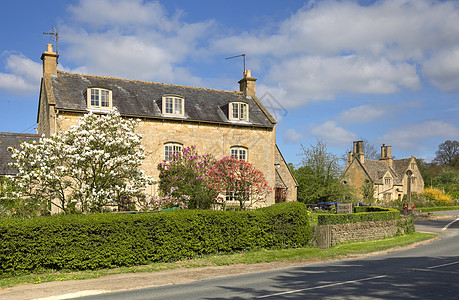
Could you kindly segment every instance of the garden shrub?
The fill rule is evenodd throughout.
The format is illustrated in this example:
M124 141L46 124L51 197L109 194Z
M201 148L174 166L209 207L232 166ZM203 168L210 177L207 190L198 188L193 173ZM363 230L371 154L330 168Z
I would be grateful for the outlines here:
M308 219L309 214L305 205L297 202L288 202L253 211L172 210L163 212L131 214L58 215L24 220L8 219L0 219L0 277L6 277L46 270L78 270L107 268L145 264L152 262L180 260L210 253L229 252L258 248L275 248L298 247L307 245L311 235Z
M361 212L350 214L340 214L318 215L318 224L321 225L346 224L351 223L392 220L396 220L400 218L400 213L398 210L387 208L369 207L364 208L356 210L366 210L372 212Z
M426 198L432 201L434 201L437 206L444 206L453 205L454 203L451 197L440 190L435 188L429 187L431 188L425 188L422 193L422 194L426 196Z

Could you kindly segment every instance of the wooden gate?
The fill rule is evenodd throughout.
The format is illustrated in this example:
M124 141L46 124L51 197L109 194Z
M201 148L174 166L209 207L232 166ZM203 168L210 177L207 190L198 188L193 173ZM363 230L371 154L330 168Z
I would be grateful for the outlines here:
M275 203L286 202L286 198L287 192L286 188L276 188L275 191Z

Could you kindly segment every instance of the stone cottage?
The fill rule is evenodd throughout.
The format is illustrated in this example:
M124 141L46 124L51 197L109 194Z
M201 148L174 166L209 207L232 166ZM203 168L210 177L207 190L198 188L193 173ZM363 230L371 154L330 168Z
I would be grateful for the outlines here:
M0 176L13 176L17 174L17 170L8 165L13 162L11 158L11 153L7 148L14 148L19 146L21 142L30 142L38 140L39 136L36 134L11 133L8 132L0 132Z
M393 159L391 152L391 146L382 145L381 150L381 156L379 160L369 159L365 158L363 146L363 141L355 141L353 145L353 151L349 152L348 161L342 176L344 183L352 186L358 189L368 180L374 187L374 198L383 201L399 200L403 199L403 195L407 195L408 183L409 179L411 182L411 193L419 193L423 191L424 186L424 182L414 156L404 159Z
M38 113L38 134L49 136L60 130L66 130L77 124L80 117L90 111L103 114L117 107L122 116L142 119L136 131L142 135L146 156L142 168L149 175L158 180L157 164L168 159L173 152L188 146L196 146L199 153L213 154L217 158L228 156L235 158L247 160L263 173L269 185L276 189L269 195L268 206L277 202L296 201L297 184L276 144L276 121L255 95L255 81L250 70L245 71L240 82L240 91L227 91L124 79L68 73L57 70L57 55L53 50L52 45L48 45L48 49L42 54L43 68ZM151 194L156 194L155 186L151 186L147 192Z

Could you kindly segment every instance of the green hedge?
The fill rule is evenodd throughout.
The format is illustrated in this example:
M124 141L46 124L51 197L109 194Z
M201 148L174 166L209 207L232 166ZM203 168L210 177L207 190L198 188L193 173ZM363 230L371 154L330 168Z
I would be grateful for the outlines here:
M375 206L354 206L353 211L354 213L371 212L375 212L388 211L388 208L379 207Z
M307 245L311 235L308 219L308 212L305 205L297 202L275 204L270 207L249 212L188 210L171 211L156 213L128 214L62 215L24 220L4 219L0 221L0 260L1 264L0 277L5 277L42 271L47 269L62 270L78 270L106 268L144 264L157 261L170 261L190 258L198 255L221 252L229 252L257 248L273 248L296 247Z
M351 223L366 222L375 221L396 220L400 218L400 212L397 210L388 208L366 207L367 210L373 210L370 212L361 212L350 214L338 214L318 215L318 224L321 225L346 224Z

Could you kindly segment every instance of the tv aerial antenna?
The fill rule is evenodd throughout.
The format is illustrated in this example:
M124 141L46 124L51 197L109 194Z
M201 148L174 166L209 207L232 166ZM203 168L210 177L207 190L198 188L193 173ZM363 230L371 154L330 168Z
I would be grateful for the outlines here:
M52 26L51 32L43 32L44 35L51 35L51 38L55 43L56 54L58 54L58 44L59 34L55 26Z
M239 57L243 57L243 69L244 73L243 74L245 73L246 69L246 54L244 53L239 55L238 55L225 58L226 59L231 59Z

